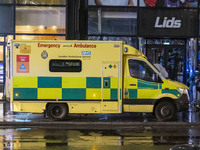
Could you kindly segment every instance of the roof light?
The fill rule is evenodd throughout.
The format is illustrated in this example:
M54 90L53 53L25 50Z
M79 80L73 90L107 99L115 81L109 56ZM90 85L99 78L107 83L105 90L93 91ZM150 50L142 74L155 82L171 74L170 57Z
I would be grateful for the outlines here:
M124 49L124 52L128 52L128 48L126 46Z

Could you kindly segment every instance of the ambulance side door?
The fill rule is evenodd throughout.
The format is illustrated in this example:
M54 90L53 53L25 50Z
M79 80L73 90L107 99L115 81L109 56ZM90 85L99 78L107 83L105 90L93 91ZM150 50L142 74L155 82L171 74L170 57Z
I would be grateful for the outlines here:
M161 80L158 75L149 65L145 60L137 58L127 58L125 63L124 82L124 93L123 102L124 104L133 105L153 105L153 102L160 92L161 88L161 84L159 81Z

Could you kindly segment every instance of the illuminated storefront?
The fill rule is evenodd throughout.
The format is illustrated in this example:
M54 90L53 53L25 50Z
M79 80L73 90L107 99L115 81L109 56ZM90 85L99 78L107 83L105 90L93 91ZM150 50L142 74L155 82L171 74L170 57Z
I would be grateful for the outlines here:
M128 44L140 49L149 59L153 63L159 63L163 65L170 74L171 78L186 83L186 80L198 65L200 69L200 52L197 51L200 49L199 38L200 38L199 7L198 0L113 0L31 0L0 0L0 20L4 20L0 22L0 82L2 89L6 76L5 60L6 62L6 50L5 46L11 39L28 40L63 40L67 39L104 40L122 40Z
M66 0L0 0L0 21L1 19L0 26L0 94L4 93L5 96L6 86L5 82L8 77L7 69L5 64L6 60L6 57L9 57L8 53L6 49L6 45L9 41L13 39L24 40L63 40L67 39L66 28L67 24L66 17L66 8L67 10Z

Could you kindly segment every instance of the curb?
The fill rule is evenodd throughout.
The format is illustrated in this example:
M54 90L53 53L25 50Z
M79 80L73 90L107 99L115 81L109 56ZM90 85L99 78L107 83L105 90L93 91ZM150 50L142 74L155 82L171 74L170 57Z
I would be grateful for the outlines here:
M200 128L200 123L194 123L196 122L191 123L187 122L0 122L0 128L16 128L31 127L36 128L34 127L45 128L51 128L70 129L125 129L144 128Z

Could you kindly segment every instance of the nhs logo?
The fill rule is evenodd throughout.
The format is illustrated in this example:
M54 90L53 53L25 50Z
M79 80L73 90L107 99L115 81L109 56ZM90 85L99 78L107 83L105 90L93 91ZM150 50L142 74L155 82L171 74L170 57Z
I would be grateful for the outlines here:
M82 51L82 55L91 55L91 51Z

